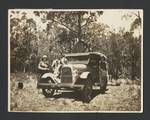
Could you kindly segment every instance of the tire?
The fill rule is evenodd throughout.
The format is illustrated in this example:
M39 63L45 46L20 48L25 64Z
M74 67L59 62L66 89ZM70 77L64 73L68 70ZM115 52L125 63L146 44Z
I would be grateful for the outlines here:
M88 103L91 101L92 97L92 80L91 76L88 76L87 80L85 80L83 91L82 90L83 96L83 102Z
M100 93L104 94L106 90L107 86L107 76L103 77L102 78L100 81Z
M46 98L54 96L53 95L55 90L53 89L42 89L42 92L43 94Z
M43 95L47 98L50 97L52 97L55 91L55 90L50 88L48 89L42 89L42 91ZM50 78L48 78L48 81L53 83L52 79Z

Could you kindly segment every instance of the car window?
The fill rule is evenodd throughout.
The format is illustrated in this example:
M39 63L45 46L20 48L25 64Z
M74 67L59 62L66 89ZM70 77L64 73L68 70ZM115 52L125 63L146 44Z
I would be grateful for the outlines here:
M87 63L89 58L88 56L71 56L67 57L67 58L70 64L71 63Z

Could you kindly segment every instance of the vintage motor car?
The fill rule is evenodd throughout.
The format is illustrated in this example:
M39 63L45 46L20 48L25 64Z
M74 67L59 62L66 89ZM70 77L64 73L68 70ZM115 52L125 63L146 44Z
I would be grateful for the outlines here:
M108 67L107 62L107 58L104 54L96 52L90 52L86 53L76 53L66 54L65 57L67 58L68 62L67 64L61 66L60 75L58 78L54 73L46 73L43 75L41 77L37 84L37 88L38 88L42 89L43 95L46 97L52 97L55 91L55 90L59 89L60 90L69 90L80 91L84 102L90 102L90 101L92 97L92 90L93 86L98 86L99 90L103 93L106 91L107 83Z

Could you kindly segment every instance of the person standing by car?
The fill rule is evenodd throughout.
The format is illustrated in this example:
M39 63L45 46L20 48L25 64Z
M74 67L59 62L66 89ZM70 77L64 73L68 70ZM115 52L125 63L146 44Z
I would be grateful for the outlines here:
M42 59L41 60L38 65L38 70L40 74L40 76L44 74L45 73L50 71L50 67L47 55L43 55Z
M54 72L55 75L59 78L60 78L61 70L61 69L63 65L67 65L68 63L68 61L66 57L62 57L60 61L59 61L57 66Z
M100 63L100 71L101 79L100 77L101 81L101 85L103 86L104 84L104 86L101 90L102 94L106 89L106 87L108 80L108 64L105 58L103 57L102 56Z
M54 74L57 68L60 64L60 60L56 59L54 60L53 61L51 66L52 68Z

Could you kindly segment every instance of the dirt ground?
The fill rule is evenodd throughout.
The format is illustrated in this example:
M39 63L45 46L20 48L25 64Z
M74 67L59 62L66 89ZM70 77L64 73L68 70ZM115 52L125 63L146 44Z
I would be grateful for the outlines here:
M57 91L59 92L53 95L55 96L51 98L45 98L40 90L36 88L36 75L34 74L29 75L22 73L11 73L10 80L10 111L49 111L47 112L56 111L100 111L98 112L105 111L140 111L141 109L141 85L135 81L134 82L130 80L126 81L124 80L120 80L119 84L111 84L114 82L109 82L107 89L108 87L108 89L105 94L100 94L98 90L93 90L93 99L87 104L88 103L83 103L80 96L73 92L65 92L61 93L61 91ZM17 89L18 81L20 81L22 80L24 81L24 85L23 89Z

